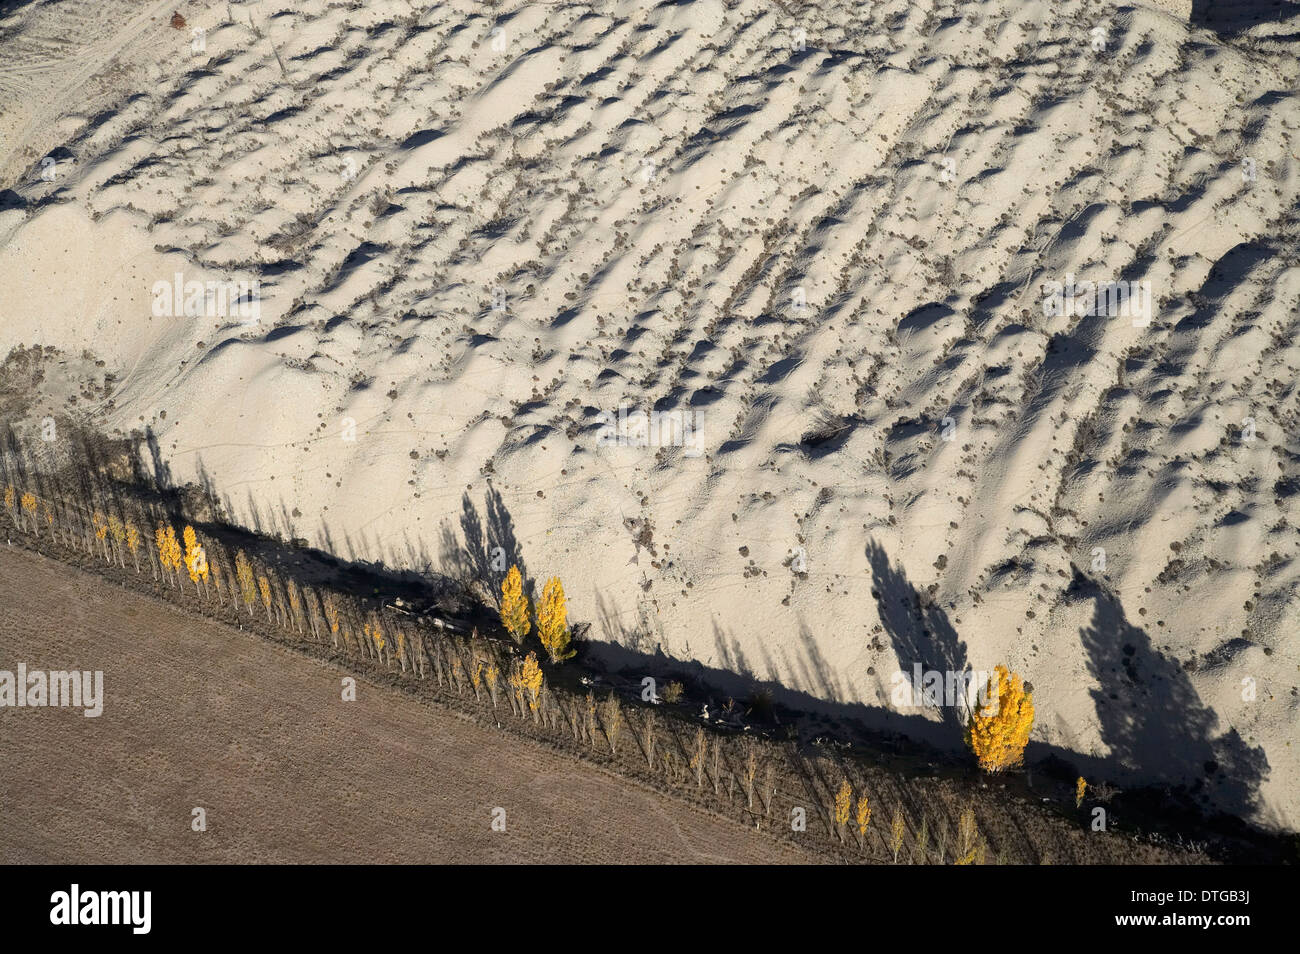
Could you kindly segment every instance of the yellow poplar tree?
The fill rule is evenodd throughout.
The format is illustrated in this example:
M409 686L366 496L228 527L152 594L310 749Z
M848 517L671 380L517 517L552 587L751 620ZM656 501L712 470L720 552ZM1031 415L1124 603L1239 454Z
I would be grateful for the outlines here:
M108 534L109 527L102 513L95 511L92 516L96 539L101 542L106 561L109 559L106 538Z
M128 523L125 529L125 542L127 547L131 553L136 572L139 573L138 556L138 550L140 541L139 532L134 524Z
M160 524L155 531L155 547L158 558L158 562L164 576L166 572L166 566L163 560L163 556L166 548L166 542L165 532Z
M290 611L292 615L295 627L302 633L301 619L303 606L300 591L294 579L290 578L287 584L287 589Z
M527 599L523 592L522 579L518 566L512 565L502 584L502 592L501 619L504 626L517 643L521 644L531 629Z
M21 502L22 509L31 514L33 522L33 528L39 537L39 525L36 519L37 500L34 494L29 492L22 495Z
M252 607L256 599L255 579L252 566L244 551L241 550L237 552L235 564L236 574L241 596L249 612L252 616Z
M849 817L852 800L852 794L849 782L843 779L835 798L833 810L835 825L840 826L847 824Z
M386 644L381 628L378 622L373 620L366 620L363 626L363 633L369 640L373 641L377 656L381 654Z
M168 551L169 567L176 572L179 586L179 572L183 564L183 550L176 536L174 528L169 525L166 529L166 542Z
M860 837L864 837L871 817L871 810L869 803L868 797L865 793L858 798L856 813L856 822Z
M538 710L543 682L543 676L535 653L530 652L522 665L512 677L511 682L522 702L526 696L529 709L534 712L534 719Z
M264 575L260 575L257 580L257 584L259 589L262 602L267 615L269 621L271 617L271 608L272 602L270 584L268 578Z
M340 618L335 598L332 593L326 593L322 602L326 619L332 635L332 643L336 648L338 645L338 636L340 628Z
M110 514L107 520L107 528L111 539L113 543L113 550L119 562L122 560L121 553L122 546L125 540L125 527L121 519L116 514Z
M196 534L192 526L188 525L183 529L184 551L184 563L191 581L195 584L197 592L199 580L207 581L208 573L207 561L202 548L198 542Z
M987 683L991 704L973 711L967 728L966 741L983 770L994 773L1017 766L1021 763L1034 721L1034 707L1031 692L1026 691L1020 676L1009 672L1005 666L998 665Z
M169 571L179 570L181 563L181 553L179 544L176 539L174 527L159 525L155 533L155 538L157 546L160 564L165 574Z
M893 850L894 859L894 863L897 863L898 855L903 843L906 831L904 816L897 808L893 811L891 831L891 846Z
M542 598L537 611L539 637L552 662L556 663L576 656L576 649L571 648L567 619L566 600L561 581L558 577L552 577L544 586Z

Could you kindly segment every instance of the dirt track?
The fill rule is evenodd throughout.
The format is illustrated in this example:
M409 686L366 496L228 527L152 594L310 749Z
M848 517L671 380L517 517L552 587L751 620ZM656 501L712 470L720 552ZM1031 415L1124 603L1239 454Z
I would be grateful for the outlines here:
M86 574L0 544L0 669L102 669L106 702L98 719L73 709L0 708L0 863L279 862L795 862L807 860L797 850L528 743L469 723L405 695L359 682L356 703L340 701L343 672L220 625L201 621L153 599L114 588ZM208 831L190 830L194 807L206 808ZM490 830L495 807L506 810L506 833Z

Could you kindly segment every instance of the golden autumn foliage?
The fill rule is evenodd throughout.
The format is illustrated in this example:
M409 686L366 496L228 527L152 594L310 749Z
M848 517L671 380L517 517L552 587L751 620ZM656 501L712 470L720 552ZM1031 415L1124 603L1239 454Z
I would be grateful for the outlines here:
M530 709L536 713L538 709L543 682L543 676L535 653L530 652L523 663L511 678L511 684L522 699L526 697Z
M169 561L169 566L174 570L180 571L183 561L183 552L180 544L177 538L173 527L169 526L166 529L166 542Z
M242 598L251 613L251 609L256 599L255 578L252 566L243 550L237 552L235 563L236 575Z
M576 654L576 649L572 648L567 621L567 605L562 583L558 577L553 577L545 584L540 604L537 609L538 627L539 637L553 664L572 657Z
M894 858L894 862L897 863L897 859L903 843L906 831L906 826L904 818L900 810L895 808L892 816L891 833L891 839L890 844L893 851Z
M1033 726L1034 712L1032 693L1026 691L1020 675L1009 673L1005 666L998 665L988 684L990 704L973 712L966 733L966 740L983 770L994 773L1020 765Z
M303 606L301 592L295 580L290 578L286 587L290 610L295 624L301 629L301 623L298 621L302 618Z
M30 514L32 521L32 531L39 536L39 524L37 520L37 498L31 492L22 494L21 503L22 509Z
M1076 808L1080 807L1081 804L1086 792L1087 787L1087 783L1084 777L1080 776L1076 782Z
M842 826L848 823L852 798L852 792L848 780L843 780L835 796L833 809L834 821L837 826Z
M331 633L336 643L340 627L340 618L336 601L332 593L327 593L323 600L323 606L327 622L330 628Z
M381 628L378 622L370 619L363 624L363 635L374 643L377 652L382 652L386 644Z
M125 541L127 550L131 550L131 561L135 566L135 572L140 573L140 533L134 524L127 524Z
M157 529L155 535L160 563L164 570L179 570L182 564L182 551L173 527L160 525Z
M491 639L468 639L434 633L415 624L409 637L400 629L397 616L373 615L374 600L327 592L328 582L302 587L274 556L249 557L241 550L229 564L234 549L209 536L202 545L194 527L181 523L183 548L173 527L159 523L155 538L163 571L184 567L193 583L209 582L230 569L246 605L253 609L259 600L277 620L308 631L311 638L328 646L320 621L326 620L337 645L342 621L349 622L343 649L354 659L372 655L364 649L397 655L400 664L425 679L426 661L442 686L446 666L458 691L472 686L476 700L486 688L496 709L498 689L517 707L522 723L530 710L549 728L563 732L565 719L579 743L595 745L602 728L614 754L622 729L647 725L646 748L655 747L653 709L642 724L642 708L624 713L614 692L604 701L585 690L585 701L556 684L548 685L539 661L546 653L549 665L576 656L576 639L567 622L567 595L559 577L550 577L539 590L527 590L519 566L511 566L501 585L500 620L518 644L536 634L542 652L524 652ZM835 842L856 834L865 853L869 841L893 853L895 864L915 834L916 849L902 858L927 860L928 833L924 806L907 818L887 799L885 816L876 820L879 836L866 837L874 810L867 793L845 778L833 789L835 768L811 785L820 825L829 806ZM998 665L990 682L990 705L969 715L966 740L982 769L994 773L1022 763L1035 716L1033 700L1020 675ZM112 543L115 560L130 551L151 563L143 532L148 523L178 518L147 503L133 507L133 498L54 497L56 525L74 552L89 542L85 519L91 515L95 539ZM756 787L764 767L756 745L742 749L743 762L736 762L732 749L715 747L713 757L714 792L722 783L727 799L734 802L733 785L741 782L750 808L767 806L767 816L782 814L776 775L769 771L767 787ZM962 864L981 864L986 848L971 812L962 812L954 833L947 813L929 821L940 835L938 858ZM695 729L694 746L679 763L693 771L700 791L708 779L709 737L703 728ZM43 501L12 486L4 489L4 503L15 510L21 497L20 528L26 529L26 511L38 515ZM681 683L673 681L662 689L664 700L674 704L685 695ZM680 784L686 770L668 762L664 770L673 784ZM1089 784L1081 776L1076 783L1076 807L1081 806ZM660 735L659 743L680 751L669 737ZM351 627L361 622L365 643ZM211 547L212 565L208 566L204 547ZM872 788L871 777L854 774Z
M864 836L871 818L872 811L869 805L868 797L865 793L858 798L856 813L856 822L859 834Z
M531 629L527 599L523 592L522 577L517 566L512 565L502 584L502 601L500 614L503 626L518 643L522 643Z
M202 547L198 542L196 534L192 526L187 525L183 530L184 550L184 563L191 581L197 586L200 580L206 581L208 577L208 564Z

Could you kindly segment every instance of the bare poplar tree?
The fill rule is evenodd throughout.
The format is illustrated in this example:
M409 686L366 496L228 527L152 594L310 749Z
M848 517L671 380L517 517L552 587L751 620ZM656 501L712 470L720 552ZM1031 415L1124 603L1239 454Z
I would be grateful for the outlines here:
M603 728L611 749L611 754L616 754L618 740L623 722L623 716L620 704L614 691L612 689L603 706L602 716Z

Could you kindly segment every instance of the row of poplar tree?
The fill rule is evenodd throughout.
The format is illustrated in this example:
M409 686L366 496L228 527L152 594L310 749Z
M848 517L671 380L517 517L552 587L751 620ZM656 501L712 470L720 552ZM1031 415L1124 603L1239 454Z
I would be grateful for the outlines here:
M351 594L298 582L292 575L280 573L243 549L229 549L218 539L187 524L175 526L159 507L82 487L74 497L49 488L39 492L6 484L3 492L4 512L13 528L40 541L80 553L138 575L150 574L155 583L195 598L324 643L347 656L365 659L424 678L432 676L442 685L508 706L520 717L540 719L547 709L545 679L535 654L519 655L475 634L465 641L422 627L404 627ZM564 608L551 603L550 617L564 619Z
M575 739L617 755L623 735L632 735L652 772L679 786L693 783L730 803L733 792L742 795L749 811L771 817L777 793L777 769L767 745L752 737L741 740L739 754L698 726L685 741L677 740L652 707L643 711L623 705L613 691L601 701L590 692L551 691L535 652L524 650L531 631L554 664L573 656L563 587L558 578L549 579L536 603L525 595L519 570L512 566L501 588L501 624L515 645L473 635L465 640L419 624L407 627L349 593L304 583L186 523L178 525L157 505L84 481L75 493L64 493L58 485L31 490L7 482L3 492L4 511L16 531L152 579L180 599L197 599L330 646L345 657L362 659L436 682L462 696L470 694L496 712L504 702L514 715L557 731L571 730ZM824 819L832 836L841 839L851 830L864 850L872 811L865 791L854 794L844 777L839 786L823 787ZM1011 750L1018 756L1033 720L1032 700L1022 710L1020 678L999 667L1000 696L1019 717ZM972 819L963 814L959 827L957 863L983 862L983 839L978 837ZM894 811L887 840L877 835L897 861L905 830L902 813ZM913 835L922 859L929 860L925 820ZM986 769L985 754L973 745Z

